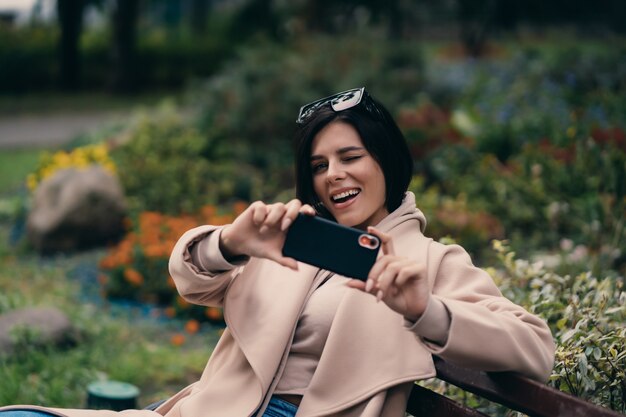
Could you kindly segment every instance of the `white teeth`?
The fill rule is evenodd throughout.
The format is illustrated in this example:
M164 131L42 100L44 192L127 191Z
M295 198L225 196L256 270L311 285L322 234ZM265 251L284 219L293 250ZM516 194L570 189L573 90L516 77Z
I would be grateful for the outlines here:
M332 196L332 199L335 201L340 199L345 198L349 196L355 195L359 193L359 190L355 189L352 189Z

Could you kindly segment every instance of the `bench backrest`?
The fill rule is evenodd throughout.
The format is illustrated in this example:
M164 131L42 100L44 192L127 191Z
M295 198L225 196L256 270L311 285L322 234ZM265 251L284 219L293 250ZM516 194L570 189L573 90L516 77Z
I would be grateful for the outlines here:
M624 415L590 403L515 373L506 372L498 373L490 373L462 368L435 357L435 365L437 372L437 378L452 384L462 389L514 410L522 412L531 417L624 417ZM485 417L485 414L457 403L450 399L421 386L415 385L412 391L407 407L407 412L413 416L462 417Z

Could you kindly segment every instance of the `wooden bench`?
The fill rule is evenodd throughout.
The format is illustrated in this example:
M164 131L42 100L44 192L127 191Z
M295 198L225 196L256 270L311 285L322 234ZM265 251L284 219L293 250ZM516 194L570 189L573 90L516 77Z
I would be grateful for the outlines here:
M493 373L482 372L459 367L435 357L435 363L438 379L445 381L467 391L516 411L524 413L531 417L623 417L625 415L593 404L517 374L507 372ZM414 385L407 406L407 413L417 417L488 417L487 415L476 410L465 406L422 386Z
M625 415L590 403L518 374L508 372L490 373L462 368L434 357L438 379L445 381L467 391L516 411L524 413L531 417L624 417ZM407 406L406 412L416 417L490 417L483 413L463 405L420 385L414 385ZM155 410L163 401L149 405L145 409Z

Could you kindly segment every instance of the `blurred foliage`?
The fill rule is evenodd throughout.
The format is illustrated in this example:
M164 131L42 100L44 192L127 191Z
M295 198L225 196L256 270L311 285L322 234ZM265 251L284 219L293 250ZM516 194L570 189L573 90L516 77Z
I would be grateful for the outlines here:
M618 411L626 412L626 330L623 325L626 319L626 294L623 277L618 277L608 269L599 277L588 271L564 275L559 274L549 269L540 261L532 263L523 259L516 259L515 254L503 242L495 241L494 247L498 254L502 268L498 271L493 270L494 279L505 296L546 320L550 326L557 345L556 360L550 383L557 388L576 396ZM567 257L573 253L570 248L561 253L563 264L567 264Z
M55 84L58 72L55 40L58 36L58 30L54 28L38 27L17 31L0 25L0 91L5 92L23 91L27 89L45 89Z
M246 161L263 171L265 187L275 186L262 193L271 198L275 193L293 185L293 156L292 139L298 107L316 98L357 86L365 85L383 101L389 103L401 103L412 99L415 91L419 91L424 85L422 56L418 45L411 42L389 42L375 35L363 33L357 37L341 38L317 36L300 40L286 47L270 43L242 48L236 59L226 66L220 75L198 84L190 91L191 106L197 110L200 129L207 134L209 143L216 148L227 148L233 160Z
M492 0L458 0L442 2L413 2L402 0L377 1L373 0L246 0L234 2L181 2L156 0L121 2L134 11L130 14L120 13L120 4L102 0L80 2L60 2L56 12L63 18L53 22L31 20L30 25L0 28L0 91L19 92L29 90L58 88L60 78L73 87L82 86L92 89L113 88L113 75L119 71L133 72L132 82L122 92L130 92L148 88L184 85L190 78L207 76L215 73L224 61L243 45L253 44L261 39L284 42L307 38L322 33L336 38L346 35L353 37L375 32L395 41L408 40L416 42L434 32L438 38L443 34L449 40L457 37L465 56L482 57L491 55L491 38L497 35L498 39L522 37L529 33L540 36L553 26L604 37L610 42L616 34L623 34L626 8L622 0L601 0L591 3L581 0L526 1L522 4ZM128 54L128 60L118 60L121 50ZM66 35L62 40L58 26L63 26Z
M218 22L212 26L217 31L201 37L181 36L171 36L166 32L157 28L140 32L136 48L136 90L179 88L195 77L205 77L216 72L225 58L231 55L232 46L227 37L219 33L223 25ZM58 61L57 45L59 34L57 27L37 26L23 28L16 30L0 25L0 92L9 93L21 93L31 91L48 91L57 89L60 69ZM107 90L111 85L111 48L109 44L110 33L106 30L93 30L86 33L81 39L80 78L79 84L81 88L97 91Z
M525 256L539 248L556 248L563 236L585 244L594 254L614 253L611 259L605 259L603 263L589 266L597 268L624 268L624 248L626 241L624 220L626 213L626 153L618 143L600 138L623 137L623 131L612 128L606 137L599 128L589 138L575 140L567 147L556 146L546 141L526 146L506 163L502 163L492 154L475 153L465 148L446 147L432 153L426 163L435 177L427 187L414 185L413 189L418 195L418 205L435 194L440 202L453 196L467 199L470 211L484 211L498 221L481 225L491 231L491 237L508 236ZM439 204L430 216L436 220L445 213ZM463 217L451 216L457 222L462 222ZM479 245L485 246L487 240L483 240ZM467 249L475 249L474 244Z
M232 158L224 157L218 150L214 150L210 142L172 106L166 103L153 113L140 115L137 121L126 130L112 139L115 148L111 153L117 164L119 177L126 192L129 204L134 212L159 211L170 214L187 213L194 213L204 205L219 201L240 199L247 200L255 197L255 185L261 181L259 173L244 162L234 164Z

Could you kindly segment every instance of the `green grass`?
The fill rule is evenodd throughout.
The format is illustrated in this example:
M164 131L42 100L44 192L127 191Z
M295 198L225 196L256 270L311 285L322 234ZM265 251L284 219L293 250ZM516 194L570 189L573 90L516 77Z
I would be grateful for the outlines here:
M175 347L170 341L171 336L182 331L183 324L175 321L161 322L125 313L121 314L106 304L85 302L81 297L78 281L71 278L78 265L95 265L104 252L100 250L50 258L42 258L34 254L17 253L7 245L8 224L0 222L0 313L18 308L32 306L54 306L64 311L78 330L78 344L68 348L41 348L29 343L28 335L17 336L20 343L19 353L12 357L0 357L0 406L19 403L69 408L85 407L86 388L89 383L102 378L125 381L137 385L140 389L139 407L169 397L185 386L197 380L218 337L216 329L206 327L193 336L185 333L186 343Z
M25 184L25 179L28 173L33 172L38 163L41 152L41 149L30 149L10 150L2 149L0 152L0 195L15 191L21 186Z

